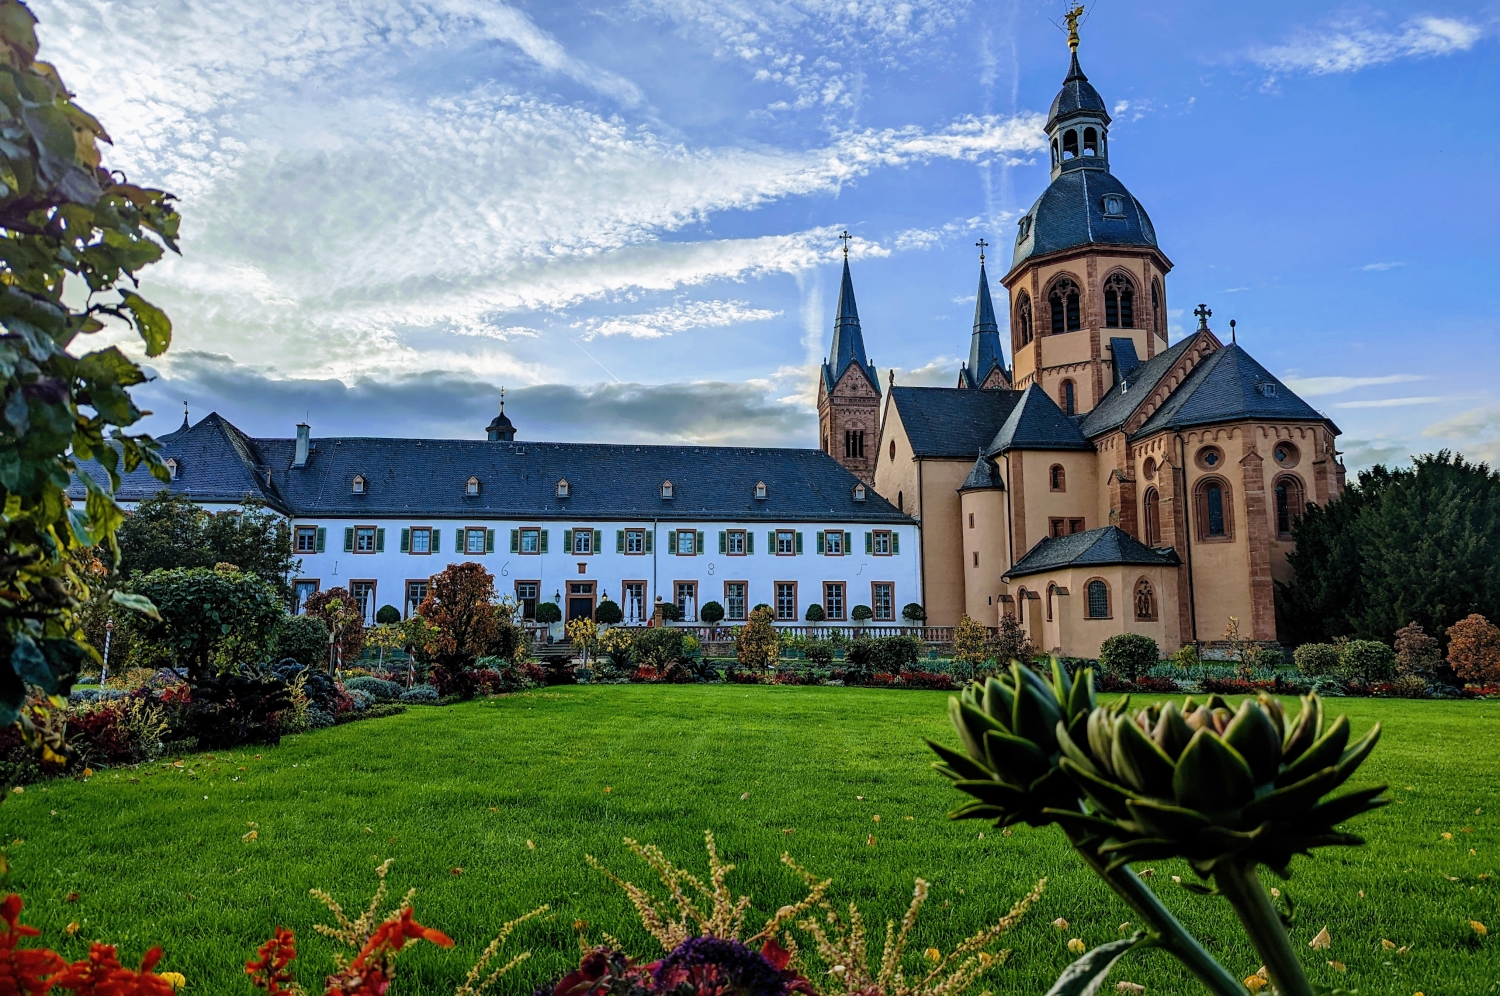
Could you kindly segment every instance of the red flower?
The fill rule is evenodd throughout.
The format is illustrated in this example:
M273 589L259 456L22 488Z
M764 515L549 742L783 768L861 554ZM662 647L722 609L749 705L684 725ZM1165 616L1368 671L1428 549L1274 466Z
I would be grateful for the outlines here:
M121 966L116 957L116 947L95 942L91 946L88 958L68 965L64 971L51 980L58 988L71 990L79 996L173 996L174 991L170 982L152 971L163 955L160 947L151 948L144 957L139 970L132 970Z
M66 968L66 961L48 949L16 949L21 938L38 936L40 932L36 928L18 923L23 902L17 894L11 893L0 904L0 917L6 922L6 930L0 937L0 996L38 996L47 992L53 983L49 977Z
M288 966L296 957L294 931L278 926L273 937L264 943L257 951L259 958L246 963L245 970L256 987L264 989L272 996L279 996L287 991L287 986L294 981Z
M390 985L390 961L408 940L426 940L445 948L453 946L453 941L440 931L418 924L414 918L414 909L405 906L399 913L379 925L345 972L327 978L326 996L383 996Z

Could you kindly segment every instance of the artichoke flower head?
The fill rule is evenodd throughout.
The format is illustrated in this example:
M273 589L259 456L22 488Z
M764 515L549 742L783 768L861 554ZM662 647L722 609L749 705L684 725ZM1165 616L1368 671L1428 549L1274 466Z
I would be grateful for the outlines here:
M963 751L952 750L929 739L927 743L941 759L933 767L975 800L948 813L954 819L978 818L993 819L1000 827L1020 822L1039 827L1055 822L1054 809L1078 811L1081 797L1078 786L1060 770L1059 726L1082 738L1096 705L1090 669L1084 669L1073 679L1055 658L1047 678L1013 661L1009 672L971 684L949 702L950 718L962 741Z
M1205 878L1224 860L1263 863L1285 878L1291 857L1321 846L1363 844L1362 838L1334 829L1352 817L1385 804L1382 785L1323 800L1349 778L1370 753L1381 734L1379 723L1351 745L1348 718L1341 716L1325 727L1322 702L1315 693L1303 697L1301 713L1289 723L1278 700L1263 693L1233 711L1217 694L1198 704L1190 696L1180 707L1170 702L1130 711L1128 697L1091 711L1083 724L1058 722L1055 732L1063 755L1058 765L1090 799L1093 813L1057 812L1052 817L1076 830L1107 838L1099 852L1111 856L1113 867L1131 861L1183 857Z

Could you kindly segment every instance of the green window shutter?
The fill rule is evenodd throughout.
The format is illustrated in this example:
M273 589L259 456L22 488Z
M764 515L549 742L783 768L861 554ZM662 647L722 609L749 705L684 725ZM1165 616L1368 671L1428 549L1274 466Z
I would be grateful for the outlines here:
M804 551L803 536L804 534L799 530L795 535L795 551L797 555L802 555Z
M706 552L704 548L705 533L702 531L696 531L695 555L702 555Z
M848 531L844 531L844 539L843 548L845 555L851 555L853 550L852 541L852 533Z
M677 532L671 529L668 534L667 555L677 555Z
M440 529L434 528L431 533L429 548L433 554L440 554L441 548L441 533Z
M404 528L401 531L400 552L405 553L410 553L410 536L411 532L410 528Z
M345 527L344 552L353 552L354 544L354 531L353 527Z
M510 532L510 553L519 553L519 529L512 529Z
M540 531L540 541L539 548L541 553L545 554L548 552L549 530L544 529Z
M718 531L718 550L721 555L726 553L727 549L727 535L726 531Z
M873 534L869 531L864 532L864 545L865 553L868 555L873 553Z
M617 530L617 534L616 553L623 553L625 544L625 534L624 530Z
M891 554L899 554L899 534L892 530L891 537Z
M746 554L754 554L753 543L753 531L747 530L745 538L746 544Z
M486 538L485 549L487 553L493 553L495 548L495 529L486 529Z
M650 531L647 531L644 536L644 551L647 553L652 553L654 549L654 530Z
M595 529L593 537L593 550L596 554L602 552L602 530Z
M569 529L564 531L563 544L564 544L565 552L571 553L573 549L573 530Z
M376 552L383 552L385 545L385 528L381 527L376 529Z
M816 553L822 556L825 552L825 535L823 531L818 531L816 534Z
M326 527L317 527L316 540L316 552L320 553L325 552L326 544Z
M776 539L776 535L775 531L768 531L767 553L774 556L778 553Z
M465 552L465 529L461 527L455 529L455 545L454 552L461 554Z

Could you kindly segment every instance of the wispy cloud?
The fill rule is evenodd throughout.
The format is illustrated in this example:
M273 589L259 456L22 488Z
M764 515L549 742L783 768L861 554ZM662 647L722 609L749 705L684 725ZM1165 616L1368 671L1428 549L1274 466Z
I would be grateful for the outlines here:
M1351 401L1335 403L1333 407L1341 409L1367 409L1401 407L1430 404L1454 400L1454 396L1446 395L1444 396L1407 397Z
M1423 432L1423 437L1449 440L1460 445L1466 456L1494 463L1500 462L1500 406L1490 405L1468 410L1430 425Z
M1387 262L1375 262L1367 264L1361 267L1361 270L1367 272L1380 272L1404 266L1405 262L1395 261Z
M1304 29L1281 44L1260 49L1251 54L1255 62L1276 72L1304 72L1316 75L1351 72L1403 58L1418 58L1446 55L1469 50L1485 33L1480 26L1462 18L1423 16L1406 21L1392 32L1353 21L1337 22L1321 29Z
M1371 377L1337 376L1301 377L1288 377L1283 379L1285 384L1296 393L1307 397L1341 393L1359 388L1417 381L1426 379L1424 375L1394 374Z
M583 339L588 340L601 336L625 335L637 339L659 338L690 329L724 327L747 322L764 321L780 316L781 312L749 307L748 302L714 300L681 302L643 314L590 319L578 324L584 328Z

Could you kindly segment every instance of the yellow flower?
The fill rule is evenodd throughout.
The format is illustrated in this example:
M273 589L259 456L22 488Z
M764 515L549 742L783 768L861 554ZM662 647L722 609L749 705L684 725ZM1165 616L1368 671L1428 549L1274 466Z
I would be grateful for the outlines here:
M180 991L186 986L186 980L183 974L176 972L159 972L159 977L168 982L172 987L174 991Z
M1470 920L1469 924L1476 934L1482 937L1487 936L1488 931L1485 924L1477 920Z
M930 947L925 950L924 955L928 961L935 964L941 960L941 951L935 947Z
M82 773L83 778L88 778L93 776L94 772L92 768L86 766Z
M1067 947L1070 952L1080 955L1086 950L1086 944L1079 938L1076 937L1069 940Z

